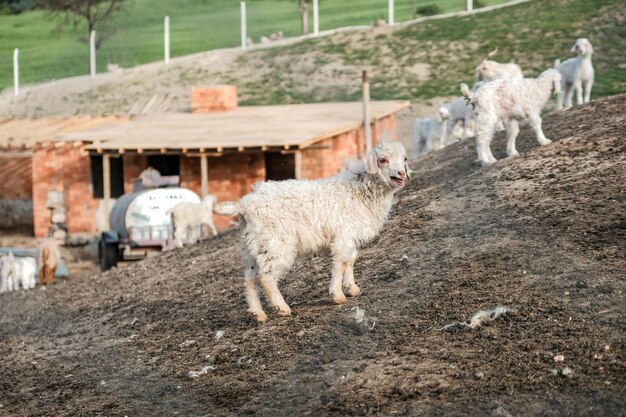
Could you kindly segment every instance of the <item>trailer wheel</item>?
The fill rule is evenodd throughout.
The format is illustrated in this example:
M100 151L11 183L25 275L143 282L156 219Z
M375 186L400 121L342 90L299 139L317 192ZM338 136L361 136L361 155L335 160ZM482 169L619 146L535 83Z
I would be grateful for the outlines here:
M112 268L116 266L119 259L119 249L117 243L110 242L106 242L105 239L100 239L98 247L100 266L101 271L103 272Z

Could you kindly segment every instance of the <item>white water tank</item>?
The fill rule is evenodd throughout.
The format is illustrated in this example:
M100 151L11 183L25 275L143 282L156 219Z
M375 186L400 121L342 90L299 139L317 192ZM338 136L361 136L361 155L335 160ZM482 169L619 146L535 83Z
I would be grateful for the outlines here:
M200 198L193 191L183 188L174 187L166 188L148 189L125 194L118 198L110 213L110 228L118 233L121 238L129 238L133 241L155 241L168 239L172 235L170 215L166 214L167 210L182 202L189 202L200 203Z

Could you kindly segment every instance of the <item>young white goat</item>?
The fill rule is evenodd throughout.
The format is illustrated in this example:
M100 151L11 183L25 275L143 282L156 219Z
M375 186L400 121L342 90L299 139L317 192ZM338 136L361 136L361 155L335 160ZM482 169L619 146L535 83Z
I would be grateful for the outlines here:
M412 152L413 156L417 156L425 154L433 150L442 149L444 145L446 126L445 120L450 116L446 107L440 107L438 110L438 117L432 118L415 119L413 124L412 135Z
M498 49L497 47L494 51L490 52L487 56L475 69L475 81L478 82L482 81L487 82L499 79L523 79L524 77L521 69L516 63L501 63L494 61L488 59L497 53Z
M557 110L561 110L565 101L565 108L572 107L572 100L574 89L577 94L577 105L589 102L592 87L594 80L594 70L591 58L593 53L593 47L587 38L581 38L576 41L570 52L577 53L577 57L569 59L563 62L558 59L554 62L554 67L561 73L563 94L557 97ZM583 98L583 82L585 90Z
M360 247L370 241L379 234L392 207L394 194L404 186L409 176L409 171L406 153L400 142L382 142L364 157L356 172L345 171L329 179L273 181L257 184L253 192L245 196L238 202L219 203L216 207L216 213L227 215L240 214L244 225L240 245L244 266L246 293L249 310L261 323L268 318L262 307L258 288L260 284L270 305L282 315L291 315L291 310L278 289L277 282L292 266L298 256L317 253L329 248L333 258L333 268L329 291L335 303L346 303L344 289L349 296L357 296L361 291L354 281L353 268Z
M540 145L545 145L551 142L543 133L542 126L541 111L548 101L552 93L559 93L561 86L561 77L558 71L554 69L545 70L537 79L505 80L498 80L487 83L474 92L471 92L466 84L461 84L461 91L468 102L473 106L476 118L476 127L477 131L476 142L478 157L483 166L497 161L491 152L490 145L498 120L502 121L507 131L507 153L510 157L519 155L516 149L515 141L519 131L518 120L527 120L535 132Z
M0 256L0 293L8 292L14 290L14 259L13 255L10 251L9 254Z
M461 132L458 139L464 140L468 137L473 136L474 132L475 123L471 106L468 106L463 96L452 100L445 105L448 115L446 122L445 136L443 140L444 144L449 144L454 136L455 127L459 122L461 125Z
M175 242L177 247L182 247L185 234L189 237L193 235L202 225L206 225L210 227L213 235L217 235L218 233L214 223L213 214L213 209L217 199L214 195L206 195L201 203L185 202L181 202L174 207L167 210L166 214L171 216L172 221L174 228L174 234Z

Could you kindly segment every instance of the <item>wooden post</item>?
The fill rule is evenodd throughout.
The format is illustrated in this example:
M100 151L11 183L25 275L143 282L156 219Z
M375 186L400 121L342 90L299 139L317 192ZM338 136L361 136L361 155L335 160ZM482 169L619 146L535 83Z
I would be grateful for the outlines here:
M104 152L102 161L103 165L103 186L104 208L104 229L107 230L109 229L109 213L110 209L111 189L110 157L110 155Z
M91 31L90 36L90 77L94 79L96 72L96 33L95 31Z
M206 154L202 154L200 158L201 166L201 192L202 198L206 197L208 194L208 158Z
M246 9L246 5L245 1L241 1L241 46L245 51L247 44L247 30Z
M319 35L319 0L313 0L313 17L314 35L317 36Z
M164 21L164 59L166 65L170 62L170 20L169 16L165 16Z
M19 94L19 49L15 47L13 57L14 80L14 95L16 98Z
M473 0L467 0L467 11L469 12L473 11Z
M370 100L369 83L368 78L367 71L364 70L362 74L363 103L363 125L364 129L365 149L366 155L372 148L371 120L370 111Z
M395 24L394 7L394 0L388 0L388 23L389 25L393 25Z
M302 179L302 151L298 150L299 151L296 151L294 155L295 169L295 179Z

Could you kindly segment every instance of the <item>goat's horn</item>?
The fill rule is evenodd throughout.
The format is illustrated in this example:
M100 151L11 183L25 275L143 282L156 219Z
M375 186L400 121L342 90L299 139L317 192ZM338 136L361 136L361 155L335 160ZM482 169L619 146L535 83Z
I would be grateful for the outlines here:
M495 55L498 51L498 47L496 47L492 52L488 53L487 58L489 58Z

